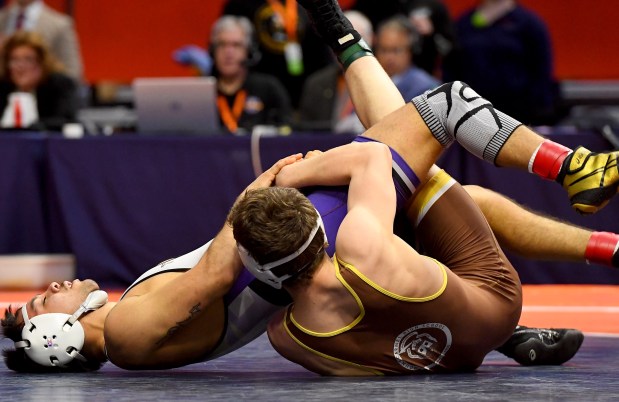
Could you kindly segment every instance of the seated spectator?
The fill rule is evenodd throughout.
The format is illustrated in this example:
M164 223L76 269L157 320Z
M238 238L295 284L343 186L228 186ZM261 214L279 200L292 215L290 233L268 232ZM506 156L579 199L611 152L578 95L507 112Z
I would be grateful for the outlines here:
M283 86L275 77L261 73L252 72L248 67L256 62L259 56L253 41L253 29L249 20L244 17L232 16L224 16L216 21L212 29L210 50L213 60L214 75L218 78L218 107L222 124L232 133L239 134L250 131L257 125L286 126L290 123L291 115L291 106L288 94Z
M0 108L2 112L1 127L6 128L20 128L56 130L60 130L65 123L74 121L78 106L77 97L77 87L75 81L63 73L63 68L51 54L42 38L37 33L20 31L7 39L2 50L1 59L0 84Z
M436 77L442 78L442 64L451 57L455 42L455 31L453 22L447 8L441 0L413 0L408 2L408 17L418 33L417 40L413 51L416 66L426 71L430 74Z
M413 65L413 54L412 50L415 42L415 32L412 25L406 17L402 16L393 17L380 24L375 38L370 20L357 10L345 11L346 16L357 30L368 43L372 43L374 37L375 51L377 59L392 79L406 101L422 93L439 85L439 81L425 71ZM311 75L306 82L300 106L299 115L300 122L298 128L302 130L331 131L338 133L360 133L365 130L356 114L343 78L341 70L337 64L333 64Z
M410 21L405 16L395 16L381 23L377 29L374 50L376 58L393 81L405 100L409 101L414 97L420 95L427 90L434 88L440 84L438 80L425 71L413 65L413 48L416 38L416 32Z
M361 133L364 129L356 114L346 86L342 71L338 63L334 59L331 64L310 75L304 85L300 102L297 129L308 131L326 131L338 133ZM346 16L368 44L373 44L373 31L371 23L367 17L358 11L352 10L344 12Z
M480 95L490 100L496 108L527 124L554 124L557 118L556 109L559 95L558 86L553 76L553 59L549 32L545 24L537 15L523 7L516 0L480 0L477 6L464 13L456 22L456 31L459 45L455 57L445 64L444 77L445 81L460 80L475 88Z
M441 71L442 63L451 56L455 41L454 26L448 10L442 0L355 0L354 9L363 13L369 17L375 29L386 20L397 15L407 15L418 33L413 51L416 66L437 77L441 77Z
M253 23L253 27L256 33L256 42L262 56L253 68L257 72L275 75L287 90L291 100L293 108L298 108L303 85L307 77L314 72L328 65L331 56L328 48L317 35L309 24L307 15L297 0L224 0L222 15L232 15L245 17Z
M15 0L0 11L0 35L11 35L19 30L36 32L41 35L48 45L51 53L64 65L66 74L79 82L82 78L83 70L81 54L77 37L72 18L56 11L49 7L41 0Z

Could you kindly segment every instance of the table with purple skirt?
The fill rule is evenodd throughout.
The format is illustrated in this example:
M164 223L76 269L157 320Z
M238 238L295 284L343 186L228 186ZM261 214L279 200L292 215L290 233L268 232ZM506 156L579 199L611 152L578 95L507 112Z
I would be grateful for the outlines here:
M324 150L350 142L355 136L318 133L295 133L291 135L259 138L219 136L157 136L137 134L86 137L79 139L66 139L59 135L40 133L0 133L0 254L55 253L75 254L78 278L93 278L103 286L120 289L126 286L146 270L166 259L183 254L205 243L219 231L235 198L255 176L255 171L268 167L278 159L289 154L317 149ZM615 201L593 216L580 216L571 209L565 193L558 184L515 170L496 168L472 156L456 143L445 153L439 164L462 184L478 184L504 194L528 207L576 224L606 231L619 232L619 201ZM509 255L523 282L530 284L619 284L619 270L598 266L564 262L530 261ZM598 133L556 128L546 136L569 147L582 145L593 151L608 151L611 144Z

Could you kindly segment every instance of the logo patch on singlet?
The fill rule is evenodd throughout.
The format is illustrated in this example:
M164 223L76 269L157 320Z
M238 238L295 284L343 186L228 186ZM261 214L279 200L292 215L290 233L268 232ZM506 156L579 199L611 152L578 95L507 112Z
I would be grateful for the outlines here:
M429 370L438 364L448 351L452 343L452 338L451 333L448 327L439 323L428 323L415 326L408 329L399 334L395 340L393 350L394 356L399 364L406 369L413 371L423 369Z
M165 260L159 263L158 265L161 269L162 268L169 263L175 260L175 258L171 258L166 260Z

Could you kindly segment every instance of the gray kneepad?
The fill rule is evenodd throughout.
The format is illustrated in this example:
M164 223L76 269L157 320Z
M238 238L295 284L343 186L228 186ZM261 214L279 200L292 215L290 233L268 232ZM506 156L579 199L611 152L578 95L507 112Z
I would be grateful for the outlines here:
M494 162L498 153L511 134L521 123L499 111L495 109L489 101L479 95L465 83L458 81L444 84L413 99L414 103L423 119L439 142L446 147L455 141L457 141L474 155L490 162Z

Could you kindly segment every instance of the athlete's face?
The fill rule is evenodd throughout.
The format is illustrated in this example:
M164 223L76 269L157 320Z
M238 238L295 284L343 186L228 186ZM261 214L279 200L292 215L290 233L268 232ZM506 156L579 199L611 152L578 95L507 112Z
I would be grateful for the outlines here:
M32 318L40 314L49 313L58 313L73 314L84 301L90 292L100 289L95 281L88 279L81 281L76 279L73 282L65 281L61 283L56 282L52 282L44 292L32 298L27 304L28 317Z

